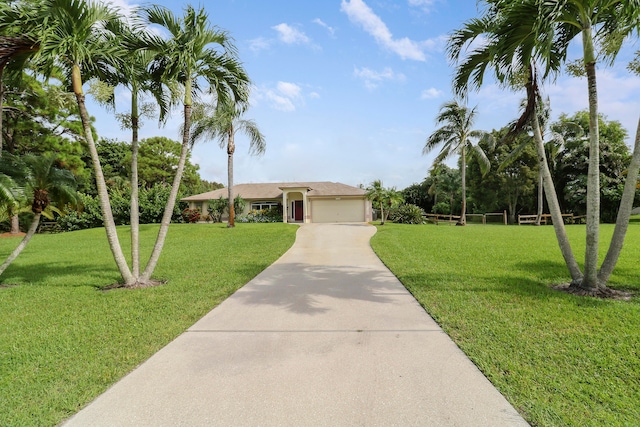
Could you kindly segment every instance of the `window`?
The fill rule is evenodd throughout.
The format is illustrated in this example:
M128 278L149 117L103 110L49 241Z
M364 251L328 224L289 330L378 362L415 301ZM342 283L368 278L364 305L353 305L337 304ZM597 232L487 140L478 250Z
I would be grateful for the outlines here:
M257 202L252 202L251 205L251 210L261 210L268 209L276 207L280 205L280 203L276 201L261 201Z

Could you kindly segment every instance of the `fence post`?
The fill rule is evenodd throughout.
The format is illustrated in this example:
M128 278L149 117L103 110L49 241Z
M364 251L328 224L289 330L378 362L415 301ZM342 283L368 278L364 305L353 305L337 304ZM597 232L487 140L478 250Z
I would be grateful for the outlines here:
M503 214L504 225L507 225L508 224L507 215L507 211L505 210L504 209Z

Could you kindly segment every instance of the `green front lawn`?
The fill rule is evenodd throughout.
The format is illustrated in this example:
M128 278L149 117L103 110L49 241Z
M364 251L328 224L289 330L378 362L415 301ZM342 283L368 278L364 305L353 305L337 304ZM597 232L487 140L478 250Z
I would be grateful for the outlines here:
M380 226L372 241L374 249L385 263L460 347L533 426L638 426L640 420L640 224L634 223L630 227L622 257L611 279L611 287L628 290L638 295L629 301L601 300L570 295L549 289L549 285L561 283L569 279L551 226L470 226L464 227L426 225L422 226L387 224ZM568 226L568 232L579 261L584 257L584 226ZM605 224L602 228L602 242L608 243L613 227Z
M232 230L221 224L172 224L155 276L169 281L166 285L146 289L101 291L101 287L117 282L119 277L102 228L61 234L37 235L0 280L0 426L53 426L76 412L124 375L164 346L223 300L273 262L293 244L297 227L280 223L276 224L239 224ZM143 251L149 256L158 228L154 225L143 225L140 232ZM4 259L20 240L15 238L2 238L0 242L0 259ZM129 248L128 226L119 229L122 247Z

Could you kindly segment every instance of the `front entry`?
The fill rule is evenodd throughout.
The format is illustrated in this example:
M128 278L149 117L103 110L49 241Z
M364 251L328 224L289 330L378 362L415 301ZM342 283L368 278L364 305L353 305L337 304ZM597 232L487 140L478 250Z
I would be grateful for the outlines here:
M303 221L304 217L303 216L303 201L301 200L298 200L294 201L294 210L293 220L296 221Z

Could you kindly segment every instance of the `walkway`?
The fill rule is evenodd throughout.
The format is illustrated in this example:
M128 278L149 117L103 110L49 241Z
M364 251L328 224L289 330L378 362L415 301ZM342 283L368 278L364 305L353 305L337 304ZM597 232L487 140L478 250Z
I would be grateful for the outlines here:
M295 244L286 254L185 332L67 422L67 426L439 426L527 426L524 420L439 327L380 261L370 247L369 240L377 229L367 224L307 224L300 227Z

